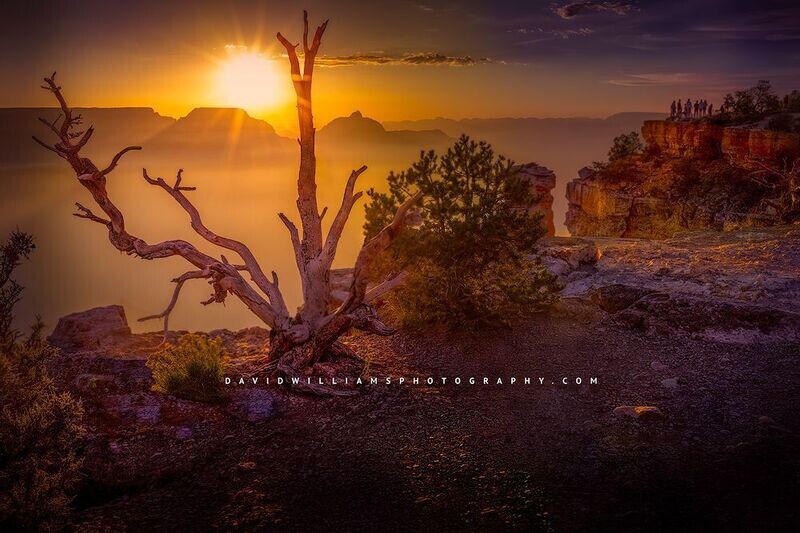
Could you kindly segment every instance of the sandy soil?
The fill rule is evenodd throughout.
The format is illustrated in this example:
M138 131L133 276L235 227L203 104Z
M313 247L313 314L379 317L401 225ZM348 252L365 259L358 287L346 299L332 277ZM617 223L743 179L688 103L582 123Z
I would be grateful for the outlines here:
M542 315L509 329L488 334L400 333L390 338L355 337L348 340L360 353L371 356L371 373L381 375L517 378L517 385L373 386L357 397L324 399L277 393L277 415L261 423L228 425L214 440L199 441L188 467L119 492L89 490L78 499L73 528L80 530L225 530L444 531L448 530L601 531L773 531L795 529L800 525L800 460L798 456L800 376L798 343L724 344L676 336L653 336L600 322ZM658 406L663 416L639 419L616 416L612 411L621 404ZM545 378L545 385L520 383L525 376ZM584 379L581 385L559 383L563 377Z

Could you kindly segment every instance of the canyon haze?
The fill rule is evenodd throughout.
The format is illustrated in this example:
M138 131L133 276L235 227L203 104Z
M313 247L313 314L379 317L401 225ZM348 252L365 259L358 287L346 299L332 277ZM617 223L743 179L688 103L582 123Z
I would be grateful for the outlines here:
M294 275L294 261L286 232L276 213L294 214L298 152L296 140L278 134L272 126L236 108L197 108L181 119L164 116L149 108L79 108L85 126L93 125L96 132L84 152L99 162L108 161L122 146L141 145L144 150L127 155L109 183L110 192L129 214L130 223L152 239L183 238L193 243L196 239L185 216L166 195L146 184L140 176L143 166L153 175L170 178L182 167L186 184L199 188L191 194L209 224L219 231L249 243L266 268L277 270L291 306L299 302L300 289ZM104 230L71 216L75 202L87 202L87 197L61 160L32 141L31 135L45 137L49 131L37 118L55 119L59 112L52 108L0 108L0 195L3 213L0 229L4 234L18 227L37 236L36 258L21 270L21 282L29 288L19 310L20 325L28 323L37 312L52 326L60 315L108 303L109 296L126 307L133 318L150 314L162 307L181 266L170 261L154 262L146 268L108 247ZM388 171L406 169L423 150L445 151L461 133L491 143L497 152L519 163L535 162L556 172L554 219L557 233L565 234L565 186L585 164L604 158L613 138L624 132L639 131L644 120L664 117L657 113L622 113L603 119L581 118L551 118L441 119L381 123L356 111L318 127L318 177L320 206L338 206L345 181L351 170L365 164L370 168L359 180L360 188L385 190ZM196 305L206 297L207 287L199 284L185 288L186 295L173 315L174 327L191 329L238 328L252 325L250 313L233 301L228 308ZM362 239L363 209L357 206L345 231L335 265L351 265ZM51 276L53 265L59 265L60 276ZM144 327L132 319L134 330L141 331Z

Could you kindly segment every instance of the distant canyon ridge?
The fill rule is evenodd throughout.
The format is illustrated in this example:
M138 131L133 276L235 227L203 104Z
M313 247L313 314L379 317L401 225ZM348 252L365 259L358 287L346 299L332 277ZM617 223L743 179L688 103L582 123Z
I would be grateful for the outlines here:
M566 211L565 184L582 167L595 160L603 160L613 138L619 134L638 130L645 120L664 118L660 113L620 113L604 119L580 118L489 118L456 120L443 118L381 123L357 111L318 127L319 159L349 160L356 167L363 163L370 167L404 169L415 160L420 150L445 150L461 134L491 143L496 151L520 164L534 163L552 170L557 177L553 192L554 230L560 233L566 232L563 222ZM236 161L247 164L297 158L296 140L279 135L268 122L251 117L242 109L222 108L198 108L179 119L163 116L148 108L80 108L85 124L94 124L96 132L89 146L89 154L98 157L111 155L122 146L134 144L145 148L142 159L170 157L178 167L186 161ZM58 111L48 108L0 108L0 167L13 167L58 164L31 141L31 135L41 132L40 116L54 118Z

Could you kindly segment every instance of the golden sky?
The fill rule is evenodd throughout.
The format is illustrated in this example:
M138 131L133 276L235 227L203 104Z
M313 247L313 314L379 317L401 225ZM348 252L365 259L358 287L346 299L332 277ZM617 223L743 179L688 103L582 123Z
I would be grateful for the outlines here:
M144 106L177 118L200 106L239 106L272 123L281 132L295 129L288 68L273 35L279 30L295 41L300 40L302 8L308 8L313 26L326 17L331 19L315 74L315 110L318 126L357 109L379 121L423 118L605 116L618 112L664 110L675 97L702 97L718 102L726 92L751 85L760 78L770 79L778 91L793 89L798 77L800 9L791 1L725 3L720 0L637 1L537 1L479 2L425 1L362 2L354 0L320 1L136 1L74 0L68 9L55 0L11 5L2 20L4 84L0 84L0 106L50 105L46 95L36 90L42 76L56 70L71 102L77 106ZM243 84L264 85L263 103L251 89L235 87L240 78ZM253 58L262 58L267 73L252 74Z

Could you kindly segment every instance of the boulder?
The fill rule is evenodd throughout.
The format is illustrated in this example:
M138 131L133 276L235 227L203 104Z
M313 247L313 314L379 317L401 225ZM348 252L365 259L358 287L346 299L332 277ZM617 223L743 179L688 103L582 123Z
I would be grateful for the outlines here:
M51 344L68 352L89 351L107 348L129 340L131 335L123 307L119 305L109 305L71 314L60 318L55 329L48 339Z

